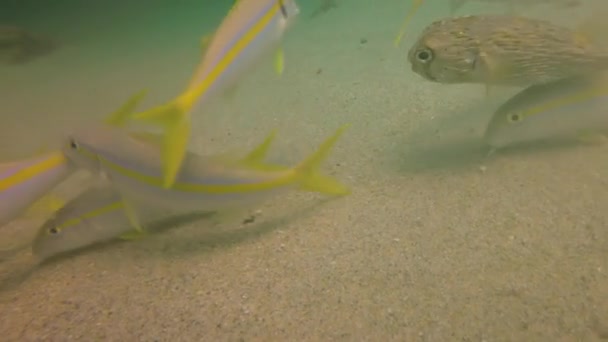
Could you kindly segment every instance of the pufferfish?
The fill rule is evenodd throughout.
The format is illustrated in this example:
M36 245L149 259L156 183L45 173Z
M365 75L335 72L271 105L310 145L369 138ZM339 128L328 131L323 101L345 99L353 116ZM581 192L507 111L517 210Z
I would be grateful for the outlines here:
M599 70L608 68L608 47L594 40L593 35L554 24L548 21L517 16L505 15L471 15L459 17L454 17L436 21L427 26L408 52L408 59L414 72L428 80L439 83L450 84L476 83L488 86L528 86L532 84L546 83L571 76L593 74ZM598 33L606 32L596 24L592 25L589 22L584 31L592 30Z

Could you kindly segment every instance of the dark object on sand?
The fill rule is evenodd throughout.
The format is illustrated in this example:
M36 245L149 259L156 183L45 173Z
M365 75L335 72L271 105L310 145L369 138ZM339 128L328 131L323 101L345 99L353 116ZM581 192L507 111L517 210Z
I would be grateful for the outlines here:
M322 14L328 11L333 8L337 8L338 7L337 0L322 0L319 2L321 2L320 6L311 14L311 18L313 18L320 14Z
M34 59L48 54L54 50L57 46L55 42L46 36L35 34L14 26L0 26L0 64L9 64L11 65L27 63Z

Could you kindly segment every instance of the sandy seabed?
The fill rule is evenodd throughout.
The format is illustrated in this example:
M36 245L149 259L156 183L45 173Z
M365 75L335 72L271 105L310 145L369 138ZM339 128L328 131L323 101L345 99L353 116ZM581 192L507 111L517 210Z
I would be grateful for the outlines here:
M137 241L115 242L80 251L30 269L27 257L20 254L1 262L0 325L3 341L431 341L596 341L608 338L608 162L606 144L586 144L508 151L488 158L480 138L493 109L480 86L445 86L429 83L411 72L405 56L417 33L432 20L447 14L447 8L424 8L399 49L391 46L408 2L342 1L339 7L310 20L313 4L304 3L302 16L285 41L286 71L280 78L273 74L270 60L240 84L234 95L213 103L210 117L196 116L191 149L202 154L251 147L274 128L280 129L271 158L293 164L305 157L340 125L351 124L323 169L353 187L351 196L329 200L314 194L294 193L243 211L192 221ZM109 20L109 14L77 19L78 30L56 24L35 23L40 28L70 40L61 50L26 66L0 68L3 124L1 150L4 159L22 157L44 146L55 144L63 133L88 120L98 120L136 91L149 88L147 107L168 100L184 86L199 57L199 38L221 19L198 20L192 7L203 6L184 1L170 8L136 7ZM29 240L45 217L22 219L2 228L3 246L13 246ZM79 179L62 184L57 193L74 193L82 183ZM244 224L243 219L255 210L261 212L254 223ZM462 13L483 9L472 5L463 8ZM541 9L533 14L547 16Z

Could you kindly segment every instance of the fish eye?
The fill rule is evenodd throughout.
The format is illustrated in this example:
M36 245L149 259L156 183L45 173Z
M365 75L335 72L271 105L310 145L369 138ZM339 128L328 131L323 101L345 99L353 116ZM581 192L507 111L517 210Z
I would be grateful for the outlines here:
M508 121L511 123L516 123L521 121L523 117L522 116L520 113L512 113L508 115Z
M53 226L47 231L52 235L56 235L55 234L59 233L59 229L57 227Z
M69 144L70 148L76 150L80 149L78 144L74 139L70 139Z
M424 48L425 49L418 50L415 55L416 59L420 62L422 63L426 63L430 62L433 58L433 53L430 49Z
M283 0L279 0L278 2L281 13L284 18L288 18L288 13Z

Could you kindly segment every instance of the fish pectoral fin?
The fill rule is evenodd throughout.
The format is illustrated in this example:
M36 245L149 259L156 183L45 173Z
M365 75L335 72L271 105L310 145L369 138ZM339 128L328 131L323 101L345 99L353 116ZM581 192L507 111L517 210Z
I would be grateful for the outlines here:
M328 176L321 175L318 171L323 161L328 157L329 153L340 137L350 125L344 125L337 130L334 134L323 142L316 152L307 158L295 168L295 175L298 179L299 188L331 195L346 195L350 193L350 189L336 180Z
M110 125L117 126L123 126L127 122L129 118L133 113L135 109L146 95L147 91L145 89L131 96L121 107L111 114L105 119L105 123Z
M53 194L47 194L36 201L29 206L25 211L22 216L25 218L31 218L44 217L50 214L55 212L60 209L65 205L66 201L62 198Z
M149 236L148 232L144 231L140 231L136 229L136 230L131 231L118 236L119 239L124 240L135 240L143 238Z
M191 130L189 120L175 123L175 125L167 127L165 138L162 149L163 167L163 176L164 174L163 185L164 188L170 188L174 184L182 164L187 152L187 146Z
M492 58L482 51L481 50L478 57L479 59L479 67L484 69L478 71L485 75L486 96L491 96L491 87L499 83L502 83L508 75L509 71L507 67L503 65L496 59Z
M283 74L284 70L284 52L282 48L283 47L279 47L276 53L275 58L275 62L274 66L275 68L275 72L280 76Z
M123 194L121 195L122 203L125 214L130 224L136 231L140 232L144 232L144 230L138 215L137 210L135 206L132 201Z

